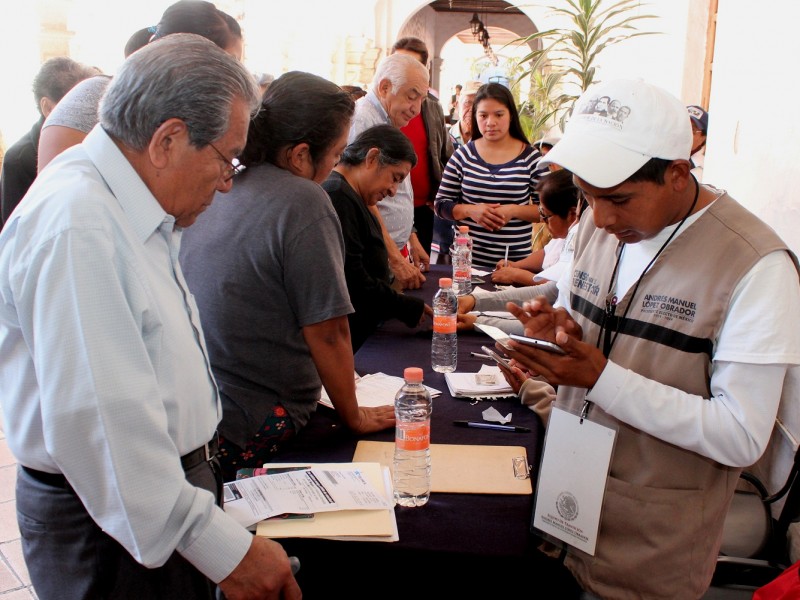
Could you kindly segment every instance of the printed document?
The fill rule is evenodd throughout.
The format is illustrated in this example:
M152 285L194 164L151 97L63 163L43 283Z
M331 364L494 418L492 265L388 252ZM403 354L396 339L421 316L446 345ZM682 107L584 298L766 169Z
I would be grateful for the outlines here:
M379 492L365 477L361 470L328 469L320 466L302 470L256 476L229 482L224 485L224 510L246 528L264 519L287 513L304 514L345 510L386 509L391 507L383 492Z

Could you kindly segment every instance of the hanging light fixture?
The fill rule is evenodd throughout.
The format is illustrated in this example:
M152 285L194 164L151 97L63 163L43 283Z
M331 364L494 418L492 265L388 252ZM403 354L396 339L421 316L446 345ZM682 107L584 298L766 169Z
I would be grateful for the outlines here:
M472 19L469 22L471 27L471 31L473 36L477 36L480 29L483 25L477 14L478 13L473 13Z

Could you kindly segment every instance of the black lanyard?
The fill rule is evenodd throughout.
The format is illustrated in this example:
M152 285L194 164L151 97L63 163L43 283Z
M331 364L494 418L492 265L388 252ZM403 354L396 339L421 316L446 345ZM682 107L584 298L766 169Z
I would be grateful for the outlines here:
M631 306L640 284L646 274L692 213L697 203L699 195L699 184L692 174L696 189L693 201L689 209L677 226L647 265L637 279L631 293L629 301L621 317L615 317L615 312L618 301L615 291L621 259L626 245L620 241L618 246L614 268L605 301L605 309L598 334L596 346L601 349L605 357L609 358L611 350ZM590 402L585 400L581 413L581 423L588 413Z
M609 357L612 347L619 333L620 327L627 315L630 308L633 304L633 300L645 275L685 223L694 210L699 196L699 185L692 174L695 183L696 189L693 201L688 211L638 277L631 293L629 301L622 316L615 320L615 312L618 299L614 291L617 283L618 272L622 256L626 245L621 242L618 247L616 260L605 301L605 310L596 346L600 349L600 341L602 336L603 342L602 350L605 357Z

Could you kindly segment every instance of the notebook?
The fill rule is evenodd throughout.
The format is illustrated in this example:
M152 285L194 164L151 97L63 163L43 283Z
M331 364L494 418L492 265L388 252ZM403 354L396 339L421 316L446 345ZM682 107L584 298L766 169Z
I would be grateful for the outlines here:
M451 394L454 398L493 398L506 397L516 395L513 389L508 383L500 370L497 366L483 365L478 372L455 372L445 373L445 379Z

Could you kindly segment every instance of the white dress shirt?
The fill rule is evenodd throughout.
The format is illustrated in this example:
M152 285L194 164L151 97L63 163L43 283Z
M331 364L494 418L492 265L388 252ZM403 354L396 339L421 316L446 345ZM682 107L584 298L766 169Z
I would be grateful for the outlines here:
M9 447L21 464L40 471L64 474L97 524L146 567L161 566L175 549L213 581L220 582L240 562L250 546L252 536L214 504L213 495L186 482L179 458L210 440L221 417L221 408L209 367L195 304L189 295L177 262L180 232L113 141L98 125L81 144L63 153L42 172L0 235L0 392Z

